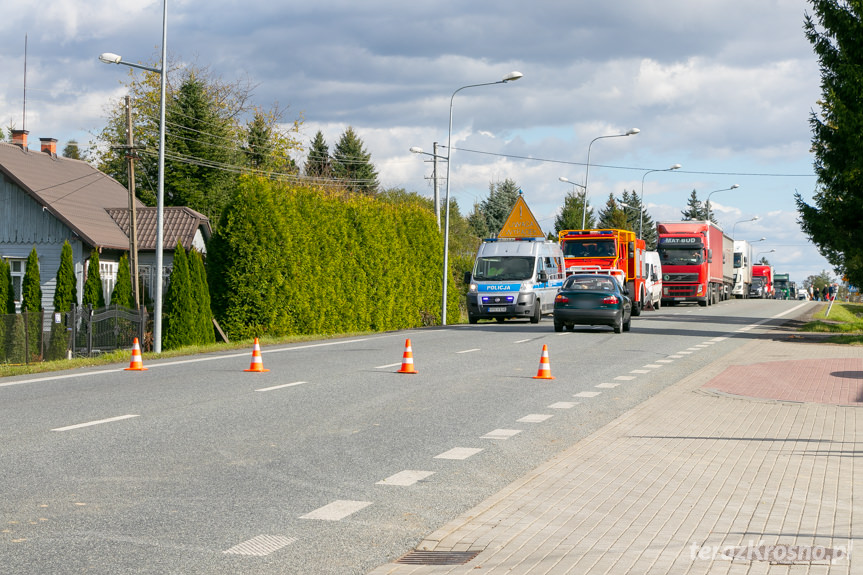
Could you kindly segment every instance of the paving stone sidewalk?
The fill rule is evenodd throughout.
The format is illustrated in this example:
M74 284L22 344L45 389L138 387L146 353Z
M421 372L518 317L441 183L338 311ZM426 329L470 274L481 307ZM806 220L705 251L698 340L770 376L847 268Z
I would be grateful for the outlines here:
M480 552L461 565L412 565L391 563L373 570L370 575L482 574L771 574L863 574L863 349L779 339L756 339L646 401L434 533L416 547L430 552L424 561L465 559L470 556L446 552ZM750 378L752 386L736 384Z

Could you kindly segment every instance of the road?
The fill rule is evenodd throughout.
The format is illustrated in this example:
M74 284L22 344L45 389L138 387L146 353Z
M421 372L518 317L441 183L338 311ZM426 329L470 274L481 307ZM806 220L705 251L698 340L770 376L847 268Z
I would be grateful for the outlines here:
M756 337L769 337L769 327L799 315L812 304L745 299L708 307L676 306L634 317L632 332L616 335L606 328L587 328L556 334L548 317L536 325L518 322L451 326L263 348L264 373L245 373L252 356L248 351L145 363L147 372L123 371L123 366L0 379L0 491L2 495L1 572L19 574L125 573L168 574L361 574L408 551L425 535L665 387ZM408 337L418 374L397 374ZM548 346L552 380L536 379L543 344Z

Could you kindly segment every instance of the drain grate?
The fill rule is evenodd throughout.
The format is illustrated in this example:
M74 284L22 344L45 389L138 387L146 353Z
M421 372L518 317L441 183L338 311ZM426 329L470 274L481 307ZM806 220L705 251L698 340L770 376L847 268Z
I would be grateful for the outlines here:
M826 548L819 546L801 546L777 544L779 545L767 545L729 548L723 551L724 556L734 560L762 561L781 565L806 564L820 562L830 562L844 558L847 554L841 549Z
M396 560L395 563L401 564L418 565L432 565L437 566L460 565L466 564L478 555L481 551L427 551L413 550Z

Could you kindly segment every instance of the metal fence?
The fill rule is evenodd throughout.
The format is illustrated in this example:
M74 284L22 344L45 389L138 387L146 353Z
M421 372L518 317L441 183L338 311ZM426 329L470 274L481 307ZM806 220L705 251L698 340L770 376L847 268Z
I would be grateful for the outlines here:
M66 313L56 313L46 318L45 312L23 312L19 314L0 315L0 363L19 364L76 357L92 356L118 349L131 349L135 337L139 339L143 349L147 349L148 335L151 331L146 307L136 310L114 305L95 310L90 306L79 306Z

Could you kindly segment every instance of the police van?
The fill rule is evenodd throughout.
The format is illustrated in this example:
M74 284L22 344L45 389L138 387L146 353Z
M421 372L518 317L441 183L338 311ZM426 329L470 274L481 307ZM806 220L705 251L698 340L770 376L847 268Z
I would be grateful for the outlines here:
M472 273L466 271L465 282L469 284L467 303L469 323L474 324L481 319L494 319L500 322L510 318L529 318L532 323L539 323L542 314L553 313L555 295L563 283L566 274L563 254L559 244L542 238L524 239L499 238L484 241L479 248Z

